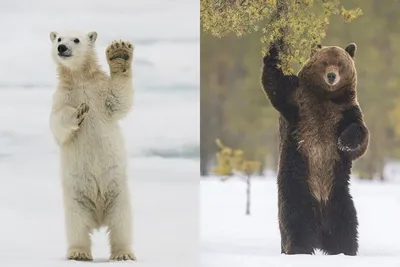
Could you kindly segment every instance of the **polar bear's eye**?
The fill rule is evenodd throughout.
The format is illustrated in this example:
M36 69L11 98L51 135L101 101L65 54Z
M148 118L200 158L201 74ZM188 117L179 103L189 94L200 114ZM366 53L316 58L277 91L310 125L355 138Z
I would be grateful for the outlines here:
M80 41L79 39L74 39L74 43L78 44Z
M61 38L58 38L58 42L61 42Z

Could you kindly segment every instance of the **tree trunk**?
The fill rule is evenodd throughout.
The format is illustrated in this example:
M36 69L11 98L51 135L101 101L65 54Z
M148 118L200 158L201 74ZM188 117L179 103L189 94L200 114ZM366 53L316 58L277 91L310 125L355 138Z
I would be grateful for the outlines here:
M263 157L260 161L260 168L258 172L259 177L260 176L264 176L264 174L266 166L266 159L264 158Z
M247 175L246 180L247 187L246 192L246 215L250 215L251 198L251 176L249 175Z
M383 161L381 165L380 163L379 170L379 177L380 181L383 181L381 182L385 181L384 172L385 163Z
M207 152L205 148L201 146L200 147L200 175L203 177L208 176L208 168L207 170L208 163L207 165L208 157Z

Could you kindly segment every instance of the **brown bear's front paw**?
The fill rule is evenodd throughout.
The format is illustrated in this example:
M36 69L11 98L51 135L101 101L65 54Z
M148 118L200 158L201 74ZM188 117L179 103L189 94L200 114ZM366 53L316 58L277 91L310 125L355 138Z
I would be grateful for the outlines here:
M130 67L132 60L134 47L131 43L124 41L115 41L107 48L106 53L107 60L110 67L111 73L125 73Z
M347 152L354 151L360 148L362 142L363 132L362 126L354 123L347 128L342 132L338 140L338 146L340 150Z

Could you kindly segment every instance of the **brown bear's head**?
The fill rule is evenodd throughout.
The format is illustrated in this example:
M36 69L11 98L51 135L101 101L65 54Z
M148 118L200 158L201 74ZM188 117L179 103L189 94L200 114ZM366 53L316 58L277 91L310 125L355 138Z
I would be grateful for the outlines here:
M320 94L327 96L335 96L345 91L351 91L355 90L357 81L355 64L354 60L357 47L353 42L344 49L336 46L329 46L323 47L319 46L315 49L313 51L310 58L300 71L298 75L301 83L306 87L311 89Z

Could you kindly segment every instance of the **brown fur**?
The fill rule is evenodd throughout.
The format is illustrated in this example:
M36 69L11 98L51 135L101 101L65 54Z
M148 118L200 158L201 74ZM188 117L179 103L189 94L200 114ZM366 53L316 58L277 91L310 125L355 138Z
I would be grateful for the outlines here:
M358 250L358 226L357 213L349 189L350 175L353 161L363 155L368 147L369 135L363 120L363 115L356 98L356 87L357 83L354 59L357 45L351 43L344 49L337 47L315 47L310 58L298 75L285 75L280 67L279 53L282 49L282 39L271 44L268 54L263 58L262 86L273 107L280 113L279 126L280 139L278 177L279 226L281 235L281 252L287 254L313 254L316 247L329 255L343 254L348 255L356 255Z
M337 138L336 133L337 125L341 118L341 112L345 109L352 105L357 105L355 92L356 84L356 73L354 63L350 56L342 49L334 47L326 47L316 51L309 61L299 73L300 85L293 96L293 100L299 108L300 122L297 134L299 148L307 158L309 169L308 183L310 191L319 202L328 201L333 182L333 167L335 163L339 158L337 150ZM327 70L332 71L336 71L340 80L337 85L332 87L327 84L325 80ZM346 94L351 96L349 100L340 104L325 100L341 96L344 90Z
M308 183L311 191L317 200L327 202L332 185L333 177L332 169L334 162L338 159L337 148L337 143L334 132L335 126L340 121L340 108L330 103L321 103L308 92L304 92L304 90L299 90L296 95L300 109L300 120L299 131L297 134L299 145L299 149L308 157L309 173Z

